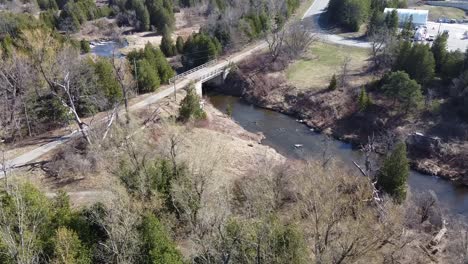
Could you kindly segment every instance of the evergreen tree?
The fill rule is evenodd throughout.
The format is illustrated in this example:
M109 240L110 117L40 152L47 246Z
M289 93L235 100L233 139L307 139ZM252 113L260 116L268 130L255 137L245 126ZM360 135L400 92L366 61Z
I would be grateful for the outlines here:
M194 85L190 85L187 90L187 94L186 96L182 101L180 105L179 114L179 119L183 122L190 121L188 120L195 119L202 119L206 118L206 114L201 107L200 98L196 93Z
M162 36L162 40L160 46L161 51L163 52L166 57L171 57L175 55L176 55L176 48L173 42L172 38L171 33L168 26L166 25L164 28Z
M173 10L173 5L172 0L146 0L146 5L149 12L151 25L155 26L155 27L158 32L162 32L165 26L168 26L172 30L175 25L175 18Z
M105 95L111 105L112 105L120 101L123 97L122 90L119 83L116 78L113 67L112 63L107 59L101 58L94 64L95 72L98 77L98 84L99 88Z
M445 55L445 58L440 71L440 75L444 82L448 84L455 78L459 76L463 73L464 63L464 59L465 57L463 53L458 50L457 51L449 52Z
M327 10L327 14L330 20L342 26L347 29L354 31L357 31L363 23L367 21L371 12L371 0L330 0Z
M412 109L417 109L423 99L421 91L421 86L415 81L410 79L407 73L400 71L396 71L398 72L393 72L384 79L386 79L385 83L382 87L383 92L384 90L385 95L393 99L394 99L394 103L399 102L403 110L407 113Z
M413 28L414 28L413 21L413 17L411 14L409 18L407 21L405 21L401 34L401 37L406 40L408 40L414 35Z
M174 243L168 236L159 220L152 214L147 214L143 219L142 223L141 232L143 245L141 250L143 251L142 255L144 259L143 263L154 264L184 264L182 257L180 253L177 249Z
M177 53L182 54L184 50L184 41L182 37L180 36L178 36L176 42L176 47Z
M364 112L371 104L371 100L367 93L365 88L362 88L358 98L359 111Z
M91 49L90 50L90 45L88 41L84 40L81 40L80 43L80 49L82 53L89 53Z
M407 158L406 147L405 143L399 143L390 155L386 158L380 171L378 175L378 179L377 183L379 187L387 193L391 195L397 201L401 203L405 200L406 196L406 185L409 174L409 163Z
M448 38L449 36L447 32L438 35L434 41L433 42L431 49L432 52L435 60L435 72L440 73L442 69L442 66L447 55L447 44Z
M337 86L337 79L335 74L334 73L330 81L328 88L330 90L336 90Z
M135 11L135 15L137 20L138 20L137 29L140 31L148 31L150 28L150 19L149 12L147 8L144 4L142 0L133 0L133 1L132 5Z
M162 83L168 83L169 79L173 77L175 73L171 66L164 55L160 50L149 43L146 44L144 49L137 51L133 51L128 54L127 60L132 63L136 62L137 66L138 65L136 73L134 68L133 73L136 78L137 78L140 92L150 92L155 90Z
M398 29L399 23L398 14L396 10L392 10L392 12L387 13L385 19L385 23L387 27L391 32L396 33L397 29Z
M427 45L421 44L416 44L412 45L408 42L404 41L400 47L393 69L394 71L402 70L409 74L410 77L423 85L433 80L435 69L435 62L434 57L430 49Z
M385 17L382 11L376 9L375 8L370 19L368 29L367 35L370 36L377 33L378 32L384 27L385 23Z
M207 62L216 58L220 53L222 49L220 42L215 38L213 38L208 35L204 33L196 33L191 36L185 43L183 49L184 53L182 57L182 62L185 68L189 69L203 64Z
M137 78L139 93L142 93L153 92L158 88L160 84L160 80L158 75L157 73L150 63L145 59L143 59L138 61L137 66Z

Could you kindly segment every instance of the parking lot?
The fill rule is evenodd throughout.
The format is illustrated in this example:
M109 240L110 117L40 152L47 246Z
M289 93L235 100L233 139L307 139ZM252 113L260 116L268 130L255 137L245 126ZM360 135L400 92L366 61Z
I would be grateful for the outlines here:
M431 22L427 22L427 28L428 32L427 35L436 37L440 31L440 34L446 30L449 32L448 49L453 51L459 49L462 51L466 50L468 46L468 38L465 37L465 32L468 31L468 24L453 24L443 23Z

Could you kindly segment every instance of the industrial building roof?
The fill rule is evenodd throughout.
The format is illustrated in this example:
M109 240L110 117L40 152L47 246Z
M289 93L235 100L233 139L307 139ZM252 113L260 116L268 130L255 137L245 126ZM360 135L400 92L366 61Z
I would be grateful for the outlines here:
M410 16L414 17L413 18L413 24L418 25L424 25L427 23L429 11L427 10L406 9L396 9L398 14L400 24L401 23L403 23L409 20ZM388 13L393 11L395 9L393 8L385 8L384 13Z

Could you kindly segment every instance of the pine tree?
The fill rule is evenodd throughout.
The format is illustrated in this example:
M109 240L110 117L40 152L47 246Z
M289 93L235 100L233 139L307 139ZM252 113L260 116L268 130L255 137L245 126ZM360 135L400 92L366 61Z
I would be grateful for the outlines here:
M149 12L147 8L141 0L134 0L132 4L135 11L136 18L138 21L137 29L140 31L148 31L150 28L150 19Z
M434 41L431 50L433 54L435 61L435 72L440 73L442 69L442 67L447 55L447 44L448 38L449 36L447 32L438 35Z
M417 109L419 106L422 100L421 86L415 81L410 79L407 73L400 71L390 73L386 78L386 83L381 87L385 95L393 99L394 103L399 102L403 110L407 113L412 109Z
M115 76L114 70L112 65L110 61L104 58L101 58L94 64L95 72L98 77L98 85L100 90L104 93L110 104L113 104L121 100L123 96L121 88Z
M160 85L160 81L159 77L157 73L151 65L146 59L145 59L138 61L137 65L138 75L138 85L139 91L140 93L151 92L155 91L159 86Z
M180 105L179 114L179 119L183 122L185 122L191 119L202 119L206 118L206 114L201 107L200 100L200 98L196 93L195 89L193 85L192 85L188 87L186 96L182 101Z
M334 73L330 81L328 88L330 90L336 90L337 86L337 81L336 76Z
M406 197L406 185L409 174L409 163L407 158L406 147L405 143L401 142L396 147L390 155L386 158L380 171L378 176L378 180L377 184L382 190L391 195L394 199L400 203L404 201Z
M391 11L393 12L387 13L385 20L385 23L387 27L391 32L396 33L397 29L398 29L399 23L398 14L396 10Z
M143 245L142 247L144 262L142 263L163 264L182 264L184 263L181 255L173 241L169 238L163 226L160 222L153 214L148 214L142 219L141 233Z
M184 41L182 37L180 36L178 36L176 42L176 47L177 53L182 54L184 50Z
M162 36L162 38L160 46L161 51L163 52L166 57L171 57L175 55L176 53L176 48L173 42L170 30L168 26L166 25L164 28Z

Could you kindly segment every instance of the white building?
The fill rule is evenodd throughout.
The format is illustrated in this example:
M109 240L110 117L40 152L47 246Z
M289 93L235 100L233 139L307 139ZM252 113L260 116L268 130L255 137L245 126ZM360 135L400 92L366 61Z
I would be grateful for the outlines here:
M424 26L427 24L429 11L427 10L404 9L385 8L384 12L385 14L390 13L394 10L396 10L398 15L400 26L402 25L409 20L412 15L412 22L415 27Z

